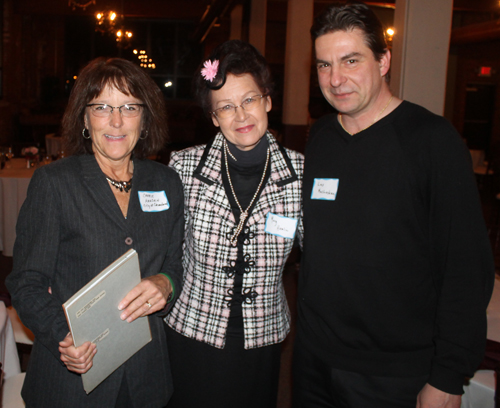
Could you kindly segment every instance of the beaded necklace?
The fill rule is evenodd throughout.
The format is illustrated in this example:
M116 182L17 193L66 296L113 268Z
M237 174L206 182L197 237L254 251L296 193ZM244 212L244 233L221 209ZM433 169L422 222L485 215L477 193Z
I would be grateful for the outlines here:
M132 186L132 178L128 181L120 181L112 179L106 176L106 180L110 182L111 185L118 189L122 192L128 193L131 190Z
M266 176L270 155L269 148L267 148L267 153L265 165L262 177L260 181L256 191L253 196L246 210L243 210L236 195L231 179L229 170L228 161L228 154L235 160L234 156L230 152L228 146L224 139L224 156L227 176L232 193L236 203L240 211L240 218L235 232L230 240L231 244L234 245L237 239L243 228L245 222L249 214L248 213L249 209L251 208L259 193Z

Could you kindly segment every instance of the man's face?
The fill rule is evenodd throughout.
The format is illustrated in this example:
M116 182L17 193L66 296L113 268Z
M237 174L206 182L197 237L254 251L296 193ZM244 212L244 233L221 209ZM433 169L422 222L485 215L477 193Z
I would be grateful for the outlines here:
M384 76L388 72L390 64L390 53L386 52L380 61L376 60L370 48L366 45L362 30L354 29L350 31L337 31L320 36L315 40L316 64L320 87L324 96L331 105L343 114L355 117L371 112L385 82Z

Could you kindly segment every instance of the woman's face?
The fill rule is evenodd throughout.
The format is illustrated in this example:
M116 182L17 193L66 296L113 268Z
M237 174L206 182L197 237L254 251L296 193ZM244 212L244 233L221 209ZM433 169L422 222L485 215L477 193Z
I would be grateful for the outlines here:
M220 127L221 131L228 140L241 150L250 150L254 148L266 131L268 126L268 118L267 113L272 109L271 97L267 96L261 99L253 110L246 110L241 107L238 107L235 114L228 118L220 118L212 113L212 119L215 126ZM239 106L248 98L263 94L256 83L252 75L248 74L244 74L239 76L228 74L224 85L220 90L211 91L212 107L213 111L228 105Z
M104 104L115 107L111 113L103 117L97 117L92 111L90 107L86 108L84 121L91 137L93 150L95 155L98 160L103 160L109 164L113 164L129 158L140 136L142 128L142 113L134 117L126 117L122 115L117 107L128 104L142 104L142 102L131 95L126 95L115 88L111 86L107 85L99 96L90 101L89 104Z

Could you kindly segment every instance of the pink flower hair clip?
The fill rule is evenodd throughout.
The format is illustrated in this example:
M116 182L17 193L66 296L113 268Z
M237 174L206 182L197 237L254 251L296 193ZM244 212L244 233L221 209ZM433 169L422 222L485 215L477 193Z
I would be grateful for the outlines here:
M216 76L218 71L219 62L218 60L210 61L212 60L208 60L203 63L204 68L201 69L201 74L205 80L212 82L213 80Z

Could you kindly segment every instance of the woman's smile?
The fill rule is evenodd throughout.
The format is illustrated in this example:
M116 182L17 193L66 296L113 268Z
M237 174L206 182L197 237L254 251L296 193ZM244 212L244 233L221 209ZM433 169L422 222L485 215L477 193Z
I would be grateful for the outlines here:
M121 140L125 138L126 137L125 135L121 135L115 136L107 134L104 134L104 135L107 139L116 140Z
M215 126L219 127L224 136L240 150L250 150L254 148L265 134L268 126L268 113L272 108L271 98L267 96L260 97L265 91L259 88L252 75L248 74L238 75L228 74L226 82L222 88L211 92L212 100L212 111L229 105L235 107L234 116L219 119L216 114L212 114L212 119ZM243 101L255 97L260 98L257 106L246 109L242 106Z
M244 127L238 128L235 130L239 132L242 133L247 133L251 131L254 127L254 125L249 125Z

